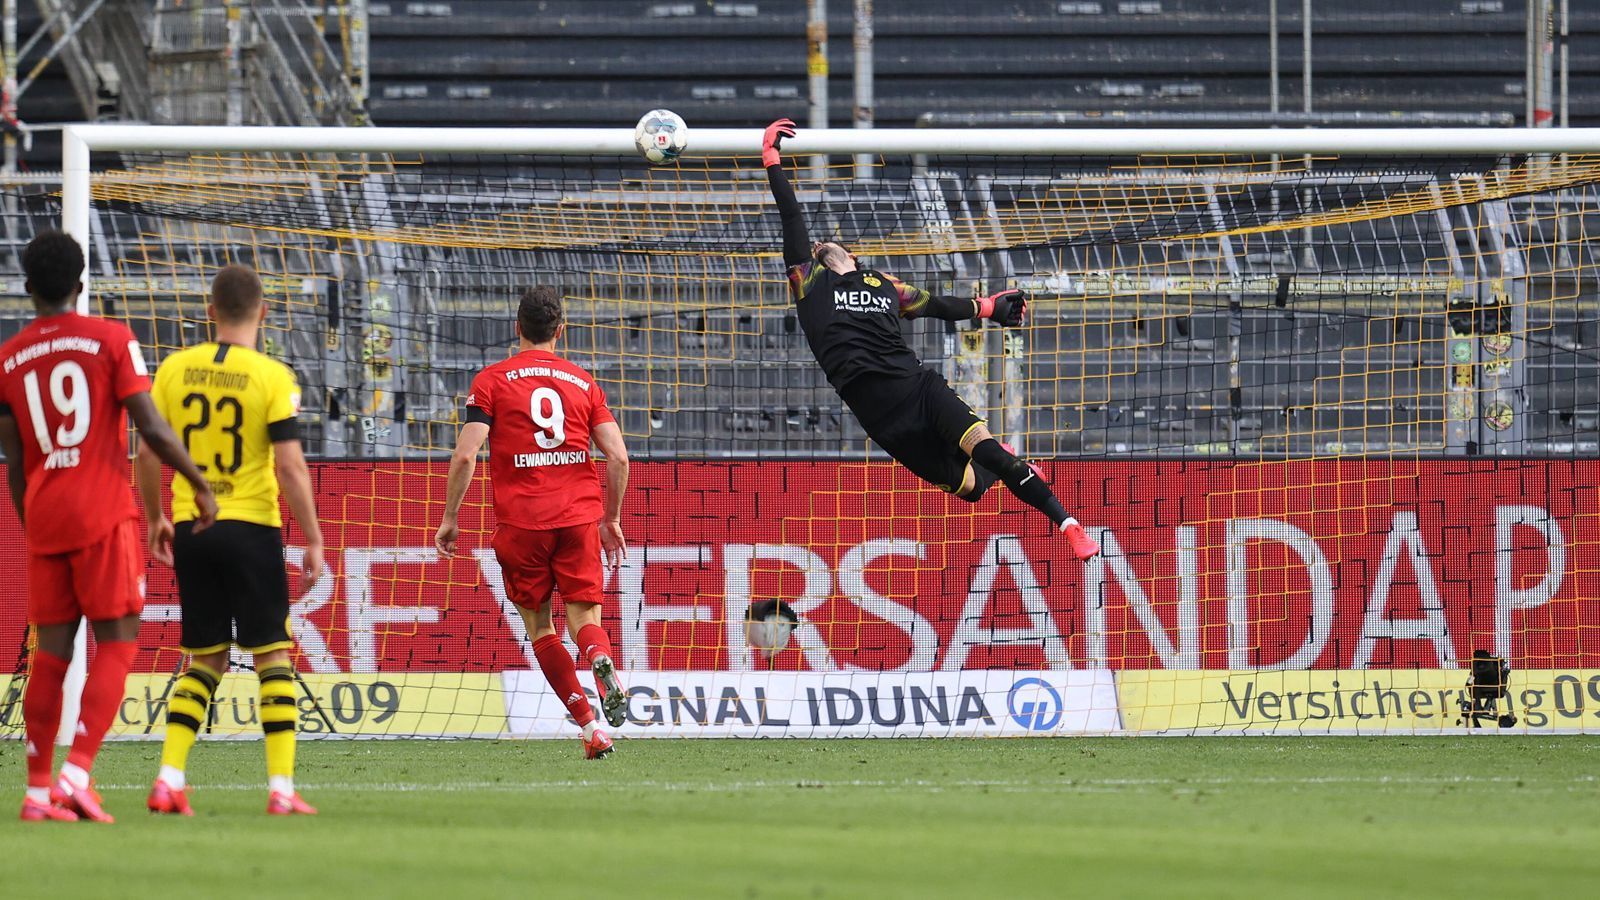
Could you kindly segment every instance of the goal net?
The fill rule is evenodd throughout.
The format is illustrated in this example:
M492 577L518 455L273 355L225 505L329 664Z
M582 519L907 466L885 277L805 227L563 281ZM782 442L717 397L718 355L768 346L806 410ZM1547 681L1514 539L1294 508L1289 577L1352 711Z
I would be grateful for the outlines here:
M1517 728L1589 728L1600 705L1600 584L1599 156L1484 150L1419 153L1296 152L1012 152L1010 134L977 134L965 149L789 159L814 238L841 240L868 265L939 293L966 297L1016 286L1032 297L1025 325L907 323L909 345L1045 477L1105 551L1079 564L1043 517L999 487L971 505L920 482L873 446L813 363L785 284L777 219L756 154L699 156L654 169L630 154L439 152L96 152L88 213L91 311L128 321L154 361L207 336L206 287L219 266L240 261L260 270L270 296L263 350L293 366L304 388L306 437L333 574L293 606L305 732L392 736L577 734L545 684L493 560L486 476L472 486L463 514L464 553L445 561L431 548L466 389L475 372L509 354L517 295L536 283L559 287L570 322L560 348L604 387L635 461L624 521L632 553L608 578L604 618L633 695L623 735L947 735L1194 731L1424 731L1457 726L1475 650L1508 660L1513 675L1494 712L1516 706ZM120 731L156 734L180 655L171 572L151 566L143 649ZM252 684L243 681L213 709L214 734L255 733ZM747 626L748 609L779 600L798 622L782 648L753 648L787 629ZM41 219L60 212L53 193L23 198Z

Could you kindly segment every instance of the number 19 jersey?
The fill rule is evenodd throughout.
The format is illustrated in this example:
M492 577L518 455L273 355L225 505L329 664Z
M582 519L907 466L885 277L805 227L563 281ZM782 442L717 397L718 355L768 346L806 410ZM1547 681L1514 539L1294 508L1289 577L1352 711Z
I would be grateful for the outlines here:
M528 349L482 371L473 380L466 406L466 420L490 425L490 469L497 522L529 530L548 530L597 521L603 516L602 490L590 453L592 428L614 420L603 391L587 371L553 353Z
M0 348L0 411L14 417L23 443L23 460L7 460L10 465L22 464L27 481L24 504L28 549L39 556L66 553L95 544L119 524L136 516L129 480L129 462L124 399L149 389L149 379L137 339L125 325L99 318L65 313L38 318Z
M206 342L172 354L158 368L152 395L159 413L170 423L209 482L218 501L218 520L239 521L275 528L282 527L273 442L300 438L297 420L301 394L293 372L283 364L246 346ZM190 521L197 517L192 488L184 478L173 478L173 521Z

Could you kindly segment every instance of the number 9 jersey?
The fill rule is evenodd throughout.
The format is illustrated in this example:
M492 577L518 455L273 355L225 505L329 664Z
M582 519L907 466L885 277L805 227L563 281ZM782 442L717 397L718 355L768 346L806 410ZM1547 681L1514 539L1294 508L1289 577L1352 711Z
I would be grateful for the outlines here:
M301 438L297 419L301 394L293 372L286 365L246 346L207 342L173 353L163 361L157 372L152 396L159 413L175 430L211 486L218 502L218 519L278 528L282 527L273 443ZM172 479L174 522L191 521L197 517L192 488L184 478Z
M590 456L592 428L613 420L603 391L586 370L548 351L529 349L484 370L473 380L465 411L467 421L490 425L490 469L497 522L529 530L549 530L598 521L604 512L599 478Z
M135 335L121 323L69 312L37 318L0 348L0 413L14 417L22 440L27 489L24 504L28 545L32 554L53 555L77 550L97 543L116 526L137 516L130 485L126 417L122 404L127 398L150 389L146 367Z

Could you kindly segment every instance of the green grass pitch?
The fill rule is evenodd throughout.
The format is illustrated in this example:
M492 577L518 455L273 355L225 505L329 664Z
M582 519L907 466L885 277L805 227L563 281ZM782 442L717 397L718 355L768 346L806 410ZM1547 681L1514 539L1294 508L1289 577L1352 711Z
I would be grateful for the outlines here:
M151 818L142 808L159 749L148 743L109 744L96 770L116 825L18 823L10 807L0 828L7 898L254 896L478 898L550 896L814 897L1589 897L1600 874L1600 743L1592 738L1486 736L1460 738L1293 738L747 741L622 741L610 760L584 761L577 742L303 742L297 781L323 815L294 821L266 818L259 743L201 743L193 759L195 819ZM23 765L20 741L0 744L0 768L20 805Z

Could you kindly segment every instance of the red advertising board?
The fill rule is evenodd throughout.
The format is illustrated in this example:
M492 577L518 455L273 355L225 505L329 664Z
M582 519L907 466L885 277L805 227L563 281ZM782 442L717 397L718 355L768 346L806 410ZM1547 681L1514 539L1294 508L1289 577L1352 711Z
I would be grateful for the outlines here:
M943 496L892 465L877 463L711 461L635 462L625 525L632 547L628 565L608 575L606 619L627 668L668 670L767 667L808 670L1014 668L1446 668L1478 648L1509 653L1518 668L1600 667L1600 461L1439 459L1236 462L1215 460L1055 462L1045 469L1068 508L1103 537L1107 553L1088 565L1075 561L1044 519L998 487L975 506ZM515 616L508 613L488 546L482 479L469 494L462 554L437 560L431 539L444 498L444 463L327 462L313 465L334 576L296 604L295 621L305 671L496 671L531 667ZM14 666L24 622L23 542L9 508L0 518L0 671ZM140 669L169 672L177 661L176 597L170 571L150 566L144 644ZM751 660L738 623L751 598L784 597L806 623L776 660Z

